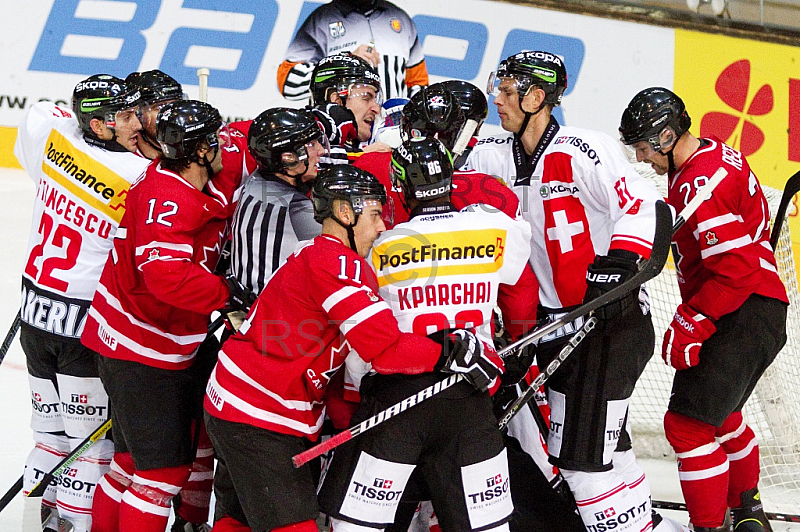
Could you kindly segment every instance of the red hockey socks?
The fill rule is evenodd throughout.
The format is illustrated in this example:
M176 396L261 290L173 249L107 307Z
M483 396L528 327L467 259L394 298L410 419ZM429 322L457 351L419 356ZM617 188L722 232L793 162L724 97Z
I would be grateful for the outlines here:
M179 493L180 503L177 508L176 513L187 522L199 524L207 522L209 517L209 509L213 482L214 452L203 423L201 428L195 460L191 468L191 474L188 480Z
M722 448L726 452L730 467L728 494L728 506L736 509L742 505L741 494L757 486L760 472L758 443L752 429L744 423L741 412L733 412L716 431L716 437Z
M669 411L665 414L664 423L666 437L676 453L680 483L692 524L696 527L705 527L712 528L722 526L728 509L729 464L727 454L715 439L715 426Z
M132 482L135 467L130 453L115 453L110 466L110 471L101 478L96 487L92 504L92 532L117 532L119 525L119 508L123 494Z
M132 483L122 497L119 512L119 532L163 532L166 528L170 513L172 499L187 481L190 475L191 466L187 464L183 466L165 468L143 471L138 471L134 474Z

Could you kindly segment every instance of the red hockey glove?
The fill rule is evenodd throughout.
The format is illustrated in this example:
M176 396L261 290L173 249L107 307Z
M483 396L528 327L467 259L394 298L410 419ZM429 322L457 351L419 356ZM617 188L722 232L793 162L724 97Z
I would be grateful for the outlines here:
M464 329L458 329L451 332L445 339L442 350L442 357L435 369L447 373L462 373L475 388L481 391L487 391L496 383L496 379L502 372L485 351L483 342L472 332Z
M664 336L662 347L662 357L666 364L677 370L681 370L696 366L699 361L699 353L702 343L715 332L716 328L710 320L684 303L679 305L673 319Z

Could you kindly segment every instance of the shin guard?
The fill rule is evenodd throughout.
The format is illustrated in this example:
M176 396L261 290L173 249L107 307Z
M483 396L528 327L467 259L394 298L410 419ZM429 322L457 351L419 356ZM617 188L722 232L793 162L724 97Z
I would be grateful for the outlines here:
M92 532L116 532L119 527L119 510L123 494L132 483L135 467L130 453L115 453L108 472L100 479L95 490L92 506Z
M119 532L163 532L166 528L170 513L172 498L179 492L190 476L191 467L188 465L135 472L132 483L123 494L119 512Z
M756 487L758 483L760 470L758 445L755 435L750 427L744 423L741 412L733 412L716 431L715 435L718 442L727 455L729 466L728 506L734 508L741 506L741 494Z

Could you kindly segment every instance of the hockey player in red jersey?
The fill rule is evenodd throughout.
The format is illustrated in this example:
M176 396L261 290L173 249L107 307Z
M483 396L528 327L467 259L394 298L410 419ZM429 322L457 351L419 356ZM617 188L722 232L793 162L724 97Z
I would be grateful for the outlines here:
M108 398L99 379L94 352L79 343L84 321L119 223L125 211L124 200L131 185L145 169L149 161L135 154L142 130L135 113L138 96L121 79L107 75L93 75L77 84L73 93L72 110L45 101L31 105L20 122L14 152L21 165L37 185L27 259L22 279L20 343L25 354L32 401L31 425L35 446L26 460L23 489L25 495L76 446L108 418ZM51 512L44 525L50 529L73 526L75 532L88 532L91 527L91 505L96 483L107 472L113 452L112 441L104 437L87 450L70 466L70 482L53 483L41 497L25 497L26 517L31 514L34 526L41 526L41 509Z
M364 259L374 241L385 228L380 216L386 198L384 189L374 177L349 165L338 165L321 171L312 191L316 219L322 224L322 234L296 250L268 281L239 332L224 344L207 389L205 404L207 426L217 453L226 466L224 479L218 470L215 480L219 505L227 516L214 524L217 531L234 530L244 522L254 530L316 532L317 505L310 466L294 469L290 457L305 449L306 442L318 440L325 412L323 399L328 383L351 350L381 373L414 375L431 371L440 358L440 345L422 336L401 332L389 306L378 296L378 281Z
M458 369L466 374L467 380L336 450L319 495L323 511L333 517L333 530L351 532L382 529L395 521L399 501L413 472L430 496L443 530L507 530L512 507L505 450L496 423L488 391L496 389L503 366L492 345L492 311L498 303L506 309L518 335L534 322L535 312L535 279L527 264L529 233L526 223L476 206L457 213L449 201L453 168L446 148L436 139L420 138L407 141L393 151L392 165L395 185L402 188L412 219L385 233L376 241L371 256L373 269L377 272L380 293L391 306L402 330L439 338L450 354L436 368L446 372ZM370 372L360 380L361 405L354 417L356 423L442 379L441 374L428 370L419 375L382 375ZM454 339L469 346L468 352L450 351L447 347ZM501 285L510 287L504 300ZM488 486L492 501L482 495ZM456 327L470 328L449 334Z
M694 530L707 532L727 530L728 506L731 510L733 526L737 532L761 532L771 530L763 510L757 485L759 474L759 452L754 433L743 420L741 410L763 372L769 366L786 341L787 294L778 274L773 251L769 243L769 210L759 182L741 153L714 137L699 139L689 132L691 120L681 99L668 89L655 87L643 90L632 99L621 118L620 132L623 142L634 147L638 161L648 162L659 175L667 174L669 186L668 202L680 211L720 167L729 173L673 239L672 246L682 300L663 339L662 356L665 362L677 370L664 423L666 435L677 456L681 486Z
M246 139L240 133L224 130L218 110L202 102L181 99L162 108L157 119L157 137L164 156L150 164L145 176L132 187L126 199L126 210L88 315L81 342L102 355L98 360L101 378L113 405L115 451L111 469L99 483L92 510L94 531L163 531L166 527L172 498L188 480L193 459L192 433L199 387L205 384L195 375L197 348L206 337L210 313L241 296L237 286L212 273L230 223L233 195L242 180Z
M183 532L202 531L209 516L214 464L214 455L212 447L205 430L201 429L197 444L197 451L190 478L173 501L175 512L175 519L171 528L171 532ZM126 82L142 93L137 113L142 124L141 141L138 148L145 157L152 159L162 156L161 146L158 144L156 124L158 113L167 104L185 97L182 87L174 78L159 70L130 73L126 78ZM210 336L203 344L203 357L213 358L219 346L215 336ZM203 375L197 375L201 380Z
M595 131L560 125L552 115L552 109L560 103L567 86L566 68L558 55L543 51L527 51L506 58L490 77L488 89L494 96L502 126L508 133L474 146L467 166L505 179L521 200L523 216L532 228L532 253L529 259L540 285L540 318L553 320L572 308L614 288L636 273L638 260L649 258L655 230L655 203L662 198L628 163L615 139ZM641 467L636 463L626 428L628 404L636 381L654 352L654 333L646 292L637 290L595 312L600 322L546 383L552 430L547 441L551 464L558 466L574 496L584 523L589 530L615 529L620 531L675 530L678 524L651 513L650 489ZM583 317L540 340L536 359L540 368L546 367L583 323Z

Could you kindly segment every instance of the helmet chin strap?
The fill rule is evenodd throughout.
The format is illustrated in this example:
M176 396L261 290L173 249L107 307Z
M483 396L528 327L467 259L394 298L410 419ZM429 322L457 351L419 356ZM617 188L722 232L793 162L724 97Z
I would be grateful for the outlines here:
M525 115L523 121L519 130L514 134L516 138L521 138L525 131L528 125L531 118L542 110L544 106L544 100L534 112L525 111L523 108L522 105L524 99L524 95L518 102L519 108ZM526 95L528 94L526 91Z
M355 221L351 224L347 225L343 222L335 215L331 216L332 219L346 230L347 234L348 234L349 246L354 252L358 253L358 250L355 241L354 229L353 229L358 222L359 215L357 213L355 216Z
M214 156L209 160L206 154L203 155L202 161L198 161L207 171L209 181L213 179L215 173L211 165L212 162L216 157L220 147L216 147L214 152Z
M152 141L150 136L143 131L140 137L141 138L151 147L156 150L160 153L162 151L160 146L155 143Z

